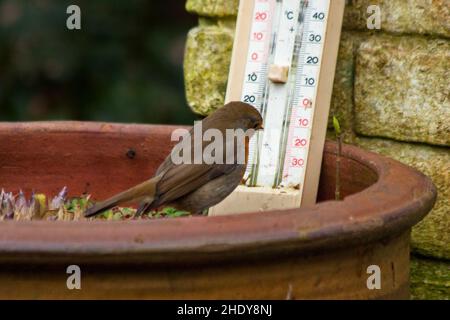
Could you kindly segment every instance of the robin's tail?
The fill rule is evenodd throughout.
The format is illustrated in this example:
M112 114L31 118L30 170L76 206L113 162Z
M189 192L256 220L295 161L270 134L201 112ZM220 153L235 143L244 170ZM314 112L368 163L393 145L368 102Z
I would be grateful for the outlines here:
M86 217L91 217L99 213L112 208L116 206L121 203L133 201L137 201L143 199L147 202L151 202L154 197L156 189L156 185L159 180L159 177L155 177L151 179L133 187L114 196L102 202L99 202L87 209L84 215Z

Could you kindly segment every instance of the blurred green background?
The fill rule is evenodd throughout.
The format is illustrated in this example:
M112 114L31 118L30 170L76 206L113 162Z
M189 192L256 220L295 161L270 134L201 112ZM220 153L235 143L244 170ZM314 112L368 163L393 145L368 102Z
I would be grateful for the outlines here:
M187 106L184 93L182 64L186 34L189 29L196 24L196 18L187 14L184 8L185 1L179 0L158 1L154 0L0 0L0 121L61 120L91 120L121 122L190 124L196 118ZM67 7L76 3L81 9L81 30L70 30L66 29Z

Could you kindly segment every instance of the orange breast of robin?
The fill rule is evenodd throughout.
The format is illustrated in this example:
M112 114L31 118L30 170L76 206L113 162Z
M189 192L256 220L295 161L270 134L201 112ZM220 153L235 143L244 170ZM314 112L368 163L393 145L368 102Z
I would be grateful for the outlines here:
M248 162L249 148L249 137L247 136L245 136L245 162L246 166Z

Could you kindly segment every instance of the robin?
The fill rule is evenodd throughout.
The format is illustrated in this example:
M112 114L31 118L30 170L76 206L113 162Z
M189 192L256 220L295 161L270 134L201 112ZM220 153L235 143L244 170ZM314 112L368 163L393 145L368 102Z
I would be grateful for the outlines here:
M245 146L237 139L233 137L233 148L227 148L226 144L232 142L224 138L223 150L227 151L222 155L224 160L228 159L227 152L233 152L232 162L222 161L210 164L193 162L187 163L175 164L171 155L176 146L159 167L154 177L91 207L85 213L85 217L90 217L125 202L140 202L136 215L140 215L163 206L168 206L198 214L226 198L240 183L245 172L248 152L248 142L252 133L262 128L263 121L259 112L251 105L241 102L231 102L222 107L201 121L203 132L212 129L219 130L225 138L228 130L236 130L240 129L251 134L245 136ZM245 150L245 161L239 162L237 154L242 146ZM191 145L195 145L193 128L190 133ZM201 141L203 150L213 141Z

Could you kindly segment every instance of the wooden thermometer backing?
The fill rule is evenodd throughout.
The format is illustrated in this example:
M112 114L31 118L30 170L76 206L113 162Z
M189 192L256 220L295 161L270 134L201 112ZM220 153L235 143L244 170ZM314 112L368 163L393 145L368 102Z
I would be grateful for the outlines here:
M228 197L209 211L210 215L284 209L314 204L316 200L325 138L344 9L346 0L241 0L240 3L226 97L226 102L235 101L243 101L251 104L260 111L264 118L264 131L260 132L251 139L248 168L246 173L247 185L240 186Z

